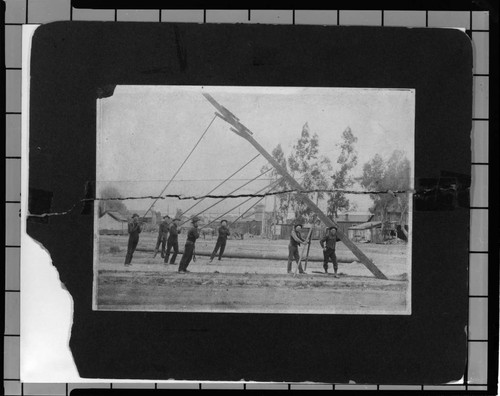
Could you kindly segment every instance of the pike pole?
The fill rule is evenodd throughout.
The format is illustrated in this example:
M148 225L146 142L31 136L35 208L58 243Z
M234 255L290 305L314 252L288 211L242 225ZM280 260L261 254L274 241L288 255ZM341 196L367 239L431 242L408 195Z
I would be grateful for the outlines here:
M295 277L301 264L306 248L306 246L309 246L312 233L312 228L310 228L308 232L308 234L306 240L308 242L307 245L302 246L302 248L298 263L297 264L294 274ZM305 269L304 270L305 272Z

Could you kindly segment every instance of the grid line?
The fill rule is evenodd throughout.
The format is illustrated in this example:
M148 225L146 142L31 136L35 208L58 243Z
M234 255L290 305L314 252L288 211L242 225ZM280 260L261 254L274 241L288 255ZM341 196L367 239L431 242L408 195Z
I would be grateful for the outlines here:
M20 26L29 25L27 26L32 25L40 25L37 23L4 23L4 26Z
M469 14L469 29L471 37L472 40L472 29L471 31L473 24L473 15L472 10Z

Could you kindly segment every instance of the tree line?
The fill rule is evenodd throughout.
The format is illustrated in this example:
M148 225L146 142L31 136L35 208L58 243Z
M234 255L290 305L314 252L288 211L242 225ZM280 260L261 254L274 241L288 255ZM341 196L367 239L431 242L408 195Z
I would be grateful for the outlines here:
M353 173L354 168L358 165L358 154L356 147L358 140L349 126L343 131L340 140L334 145L338 150L338 155L334 160L319 153L320 144L318 134L311 133L308 123L304 123L300 136L296 141L290 153L286 155L280 143L273 149L272 156L302 185L305 190L332 190L328 192L316 192L308 194L310 199L314 201L317 205L326 203L326 214L333 219L337 218L340 213L357 209L356 204L349 199L349 194L342 190L354 189L356 183L367 191L373 203L370 208L370 212L379 216L382 221L387 221L389 212L400 213L399 223L402 224L408 212L409 197L407 193L391 193L395 191L407 191L410 186L410 163L403 151L396 150L385 160L379 153L362 165L362 175L356 177ZM277 195L274 211L276 223L298 222L311 223L317 223L317 215L301 201L295 193L287 193ZM281 180L278 185L277 190L285 190L292 189L285 180ZM273 169L271 173L276 180L281 176ZM288 215L293 212L293 219Z

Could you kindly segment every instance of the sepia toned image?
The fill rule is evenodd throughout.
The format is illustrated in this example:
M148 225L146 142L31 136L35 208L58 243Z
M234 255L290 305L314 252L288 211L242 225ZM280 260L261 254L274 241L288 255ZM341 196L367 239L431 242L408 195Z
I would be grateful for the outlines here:
M94 310L331 314L411 314L412 197L414 185L415 89L182 86L104 86L97 101L96 199L94 207Z

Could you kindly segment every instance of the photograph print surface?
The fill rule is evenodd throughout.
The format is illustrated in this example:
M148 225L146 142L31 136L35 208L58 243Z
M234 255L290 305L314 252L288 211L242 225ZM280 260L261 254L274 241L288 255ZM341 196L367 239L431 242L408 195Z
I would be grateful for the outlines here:
M109 88L97 102L96 204L94 208L94 310L330 314L411 314L412 193L414 186L415 89L386 89L274 87L168 86L118 86Z

